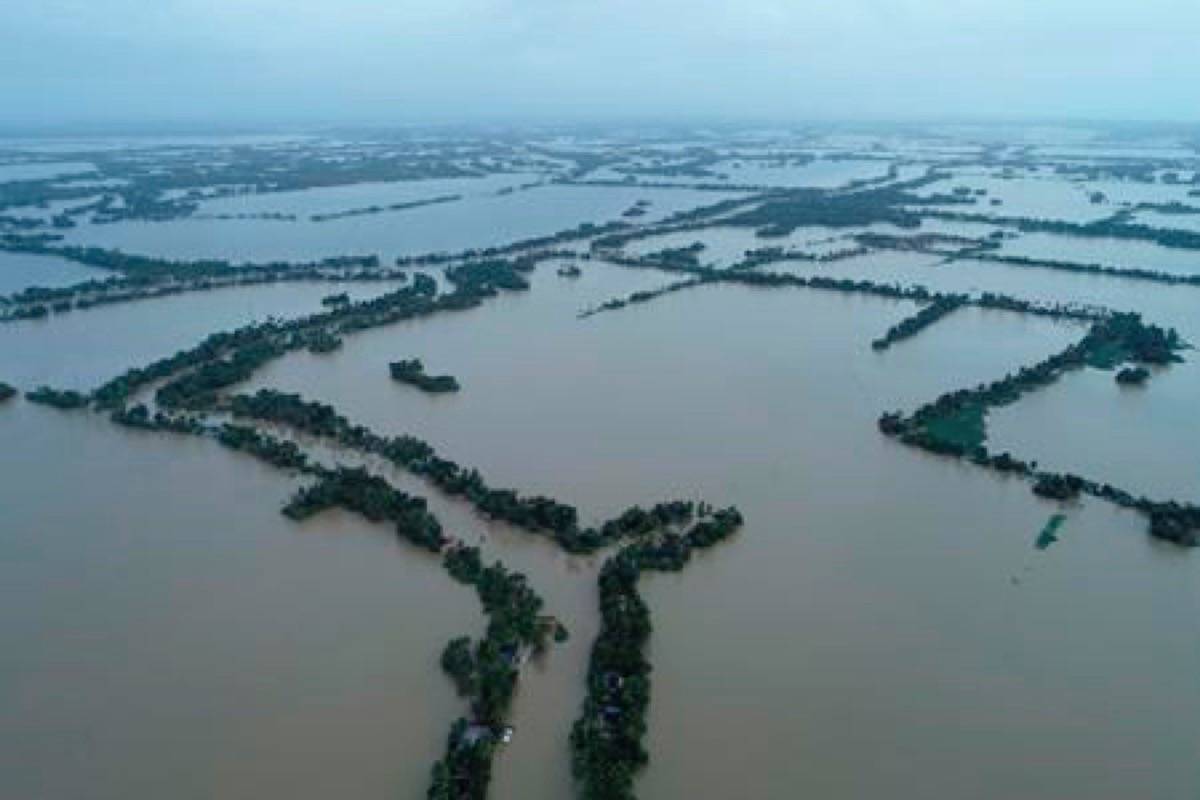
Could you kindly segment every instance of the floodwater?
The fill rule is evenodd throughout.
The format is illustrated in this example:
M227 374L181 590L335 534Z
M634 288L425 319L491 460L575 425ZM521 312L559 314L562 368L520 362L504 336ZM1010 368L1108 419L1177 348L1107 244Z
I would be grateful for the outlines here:
M1186 363L1153 370L1151 379L1142 387L1123 387L1115 382L1113 371L1085 370L1068 376L1024 402L992 412L989 418L989 435L995 449L1007 449L1038 460L1042 466L1061 471L1070 471L1158 499L1177 499L1200 503L1200 434L1195 423L1196 400L1200 395L1200 364L1194 358Z
M89 798L420 797L450 720L462 711L436 662L446 639L483 628L477 599L447 578L435 559L346 514L328 514L303 526L290 523L278 511L297 483L283 474L204 442L127 433L99 417L68 415L19 403L0 412L0 504L4 518L0 530L0 625L6 645L0 661L0 752L5 797Z
M548 185L504 195L488 192L466 196L460 201L319 222L303 221L291 222L190 218L161 222L127 221L112 224L80 226L67 232L69 242L179 259L222 258L238 261L303 260L349 254L377 254L384 258L500 245L527 238L548 235L588 222L600 224L622 219L622 214L640 200L651 201L644 221L658 220L674 212L716 203L735 194L681 189ZM311 214L360 207L384 200L376 190L338 190L334 201L322 195L335 190L307 190L315 198L305 203L295 197L232 198L212 205L226 213L291 210ZM446 192L430 187L413 198L411 187L396 192L400 200L435 197Z
M79 263L56 257L0 251L0 295L15 293L34 286L47 287L65 286L89 280L102 280L113 277L116 273L85 266Z
M561 280L543 266L531 294L509 295L460 319L440 318L357 336L336 361L298 354L267 368L255 384L299 391L337 405L357 422L427 438L453 459L480 467L493 483L558 495L599 518L629 504L678 495L740 505L750 522L740 539L706 556L681 577L652 577L646 587L655 612L655 683L650 739L653 762L641 790L648 797L728 796L778 797L800 783L833 797L871 796L900 788L901 796L1060 796L1079 787L1095 797L1125 797L1153 782L1166 797L1195 785L1193 724L1200 705L1192 689L1200 655L1194 641L1197 567L1186 553L1148 541L1140 518L1097 503L1071 509L1061 545L1043 555L1032 544L1054 505L1035 499L1025 484L918 453L879 437L873 423L883 409L913 406L946 390L996 377L1076 341L1081 327L969 309L882 355L869 350L868 341L912 310L912 304L815 292L706 287L580 322L571 313L594 300L589 286ZM576 712L568 672L583 666L566 657L524 684L539 717L538 752L553 752ZM411 354L461 379L460 395L432 398L387 380L386 361ZM565 782L558 767L519 765L515 748L498 765L505 796L561 798ZM536 585L569 594L568 585L591 579L563 563L530 573ZM865 768L862 748L880 755ZM630 273L613 269L612 280L625 283Z
M697 559L682 575L648 576L643 587L654 616L650 764L637 789L644 798L741 797L1061 798L1193 797L1199 784L1200 560L1147 537L1143 518L1093 501L1072 505L1053 549L1037 551L1036 534L1060 506L1034 498L1026 483L903 447L876 432L878 414L997 377L1077 341L1083 326L967 308L881 354L868 343L915 310L914 303L810 290L707 285L580 321L579 310L676 279L664 273L582 261L583 276L568 280L543 263L528 293L506 293L469 312L437 316L353 335L331 357L299 352L266 366L244 390L270 386L333 403L356 423L423 436L448 457L479 468L493 485L558 496L595 521L631 505L680 496L739 506L748 520L740 536ZM447 578L435 560L352 516L333 512L298 526L277 513L298 481L208 442L117 429L99 416L55 412L18 401L0 408L0 634L7 645L0 663L4 792L15 797L420 798L451 721L465 710L436 664L444 642L484 627L476 596ZM1159 496L1197 497L1193 407L1200 372L1190 364L1164 371L1137 393L1115 387L1110 373L1085 371L992 416L993 436L1015 452ZM526 574L574 636L525 669L513 716L517 737L497 758L493 797L558 800L571 794L566 738L581 701L587 654L596 629L594 576L601 559L568 558L543 539L486 522L416 479L385 470L401 488L426 495L448 530ZM387 284L292 284L200 293L0 326L0 381L82 388L249 320L312 313L323 295L349 288L357 297L388 290ZM797 271L1134 308L1200 342L1195 289L899 253L878 253L828 264L790 264ZM555 186L474 201L505 216L459 216L461 203L383 215L367 250L395 254L550 232L651 198L655 214L718 198L711 193ZM220 238L182 236L188 221L100 226L131 249L260 258L313 246L301 224L220 221ZM461 393L432 397L388 379L387 363L412 356L461 380ZM425 213L427 228L402 224Z
M26 390L44 384L63 389L89 390L133 366L141 366L195 345L213 331L228 330L275 316L287 318L320 312L322 297L345 291L353 300L373 296L405 284L403 282L347 282L284 283L186 293L158 299L100 306L43 319L11 322L0 325L0 380Z
M1007 255L1053 260L1073 261L1085 264L1103 264L1116 267L1154 270L1183 275L1200 274L1200 253L1194 250L1165 247L1151 242L1123 239L1088 238L1072 237L1046 233L1027 233L1011 239L1006 239L1000 252Z

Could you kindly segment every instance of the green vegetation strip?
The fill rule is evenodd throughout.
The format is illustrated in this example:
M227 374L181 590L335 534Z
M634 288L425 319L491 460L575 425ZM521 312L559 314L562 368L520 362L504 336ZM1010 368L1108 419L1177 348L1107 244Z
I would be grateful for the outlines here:
M598 580L601 626L589 659L586 696L580 716L571 732L572 769L586 799L632 800L635 775L650 759L643 743L650 697L650 664L644 652L652 630L650 612L636 587L642 574L647 571L678 572L688 564L694 552L712 547L734 535L742 525L742 515L731 507L698 522L686 534L664 533L629 544L604 563Z
M1200 507L1176 501L1155 501L1103 483L1073 475L1039 471L1031 464L1005 453L993 454L986 448L986 414L993 408L1012 404L1024 395L1056 382L1064 373L1089 366L1110 369L1126 361L1165 366L1183 359L1177 353L1187 347L1175 331L1145 324L1137 313L1115 313L1093 323L1087 334L1077 343L1033 366L1023 367L1016 373L978 388L950 391L906 416L899 412L883 413L878 423L881 432L908 445L936 454L967 459L973 463L1006 473L1021 475L1033 481L1033 493L1049 499L1068 500L1085 493L1147 515L1150 535L1187 547L1200 546Z

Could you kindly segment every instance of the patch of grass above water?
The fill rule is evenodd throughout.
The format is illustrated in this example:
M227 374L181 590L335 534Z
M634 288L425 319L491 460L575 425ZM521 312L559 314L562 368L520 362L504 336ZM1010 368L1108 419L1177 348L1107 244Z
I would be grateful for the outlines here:
M1041 531L1036 541L1035 545L1038 550L1045 550L1058 541L1057 532L1066 520L1066 516L1060 513L1057 513L1051 516Z
M1127 360L1130 356L1129 350L1119 342L1106 342L1089 350L1085 358L1087 365L1094 368L1104 370L1111 370Z
M925 426L926 433L937 441L961 447L969 451L984 444L987 437L985 420L986 406L979 402L971 402L963 405L952 413L932 419Z

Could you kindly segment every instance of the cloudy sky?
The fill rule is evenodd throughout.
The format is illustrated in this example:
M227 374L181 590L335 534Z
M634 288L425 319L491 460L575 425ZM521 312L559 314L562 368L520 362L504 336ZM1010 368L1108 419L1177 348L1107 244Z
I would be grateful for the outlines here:
M0 126L68 122L376 122L658 119L786 121L835 118L1024 117L1200 121L1200 0L563 0L0 0Z

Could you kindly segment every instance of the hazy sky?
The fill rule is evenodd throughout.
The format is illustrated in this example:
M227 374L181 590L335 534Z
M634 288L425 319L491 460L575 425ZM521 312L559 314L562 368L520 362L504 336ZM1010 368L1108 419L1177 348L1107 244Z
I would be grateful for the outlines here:
M401 122L476 120L655 118L803 120L807 119L1013 116L1198 120L1200 111L1200 0L578 0L0 0L0 124L123 120Z

